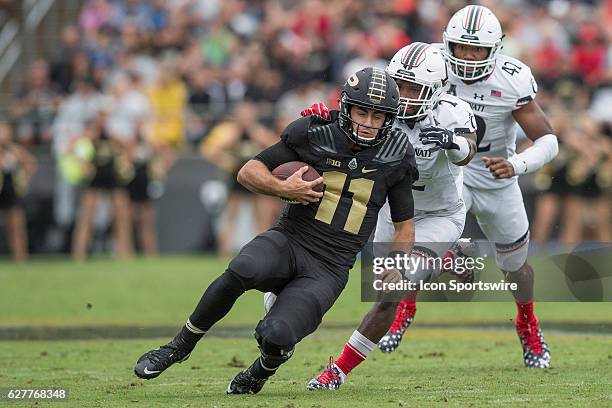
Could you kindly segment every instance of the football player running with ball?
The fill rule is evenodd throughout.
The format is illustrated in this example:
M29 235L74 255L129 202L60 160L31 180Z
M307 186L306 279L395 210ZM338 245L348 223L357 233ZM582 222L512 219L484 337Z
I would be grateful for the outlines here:
M225 316L244 292L253 289L278 294L275 304L254 330L260 354L251 366L236 375L227 388L227 394L254 394L260 391L269 377L292 356L295 345L317 328L323 316L332 306L346 285L349 272L375 226L380 208L388 201L395 230L394 240L400 243L412 243L414 239L412 184L418 177L413 149L405 133L392 127L398 112L399 100L398 86L388 73L375 68L366 68L352 75L342 88L339 117L332 122L322 121L316 116L303 117L290 124L282 133L281 140L245 164L238 174L238 180L252 191L284 198L301 203L287 206L277 225L249 242L229 264L226 270L209 286L184 326L171 342L141 356L134 369L137 376L146 379L155 378L173 364L187 359L197 343L211 327ZM303 161L323 176L309 183L300 177L308 170L308 165L303 167L285 180L279 180L270 172L280 165L292 161ZM324 181L325 193L313 190ZM397 274L387 273L384 279L397 280Z
M400 89L400 109L394 127L408 134L415 151L419 178L413 187L415 210L415 240L413 255L436 258L461 255L447 252L460 237L464 227L466 209L462 197L462 167L470 161L476 150L476 123L469 104L443 92L447 79L447 71L442 51L428 44L416 42L399 50L391 60L386 70L396 81ZM308 383L307 389L338 389L349 373L362 362L386 333L394 317L398 302L382 301L375 304L362 321L358 329L352 334L336 362L331 361L327 368ZM374 239L375 251L393 238L393 225L387 205L380 211ZM418 270L413 277L406 278L415 282L434 279L442 272L432 265L428 270ZM413 300L417 293L408 293L408 297Z
M465 167L463 197L468 209L474 216L487 239L496 246L496 265L501 269L507 282L515 282L519 289L513 292L518 311L515 327L522 347L525 366L531 368L549 368L551 363L551 356L533 309L534 272L527 262L529 238L529 225L517 179L519 175L535 172L555 157L558 152L558 143L548 120L536 101L537 85L528 66L516 59L500 54L503 35L500 23L492 11L485 7L472 5L459 10L450 20L443 35L444 43L442 47L449 70L449 92L470 104L476 116L477 128L477 152L475 158ZM387 337L401 338L404 331L396 329L408 326L409 322L405 316L405 309L415 310L415 301L405 301L398 306L395 323ZM534 144L518 155L515 151L517 124ZM383 351L392 352L400 343L395 341L395 347L379 344Z

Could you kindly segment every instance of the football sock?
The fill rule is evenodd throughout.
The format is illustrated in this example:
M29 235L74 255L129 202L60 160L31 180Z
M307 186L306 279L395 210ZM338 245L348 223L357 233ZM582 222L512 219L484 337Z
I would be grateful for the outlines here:
M253 376L260 379L267 378L273 375L281 364L275 364L275 362L267 361L262 361L263 357L258 357L251 366L251 372Z
M375 343L374 343L358 331L356 329L345 345L342 353L335 363L337 367L341 370L343 374L347 375L357 366L366 359L368 354L375 347Z
M517 321L522 322L529 322L536 319L533 310L534 305L533 301L522 303L517 301L516 303L518 312Z
M199 330L205 332L209 330L214 324L225 316L231 309L236 301L245 291L241 282L232 271L228 270L216 279L206 290L191 316L189 318L189 322Z
M193 349L199 340L203 337L206 332L196 327L191 323L189 318L182 328L179 334L179 338L181 339L182 343L186 345L189 349Z

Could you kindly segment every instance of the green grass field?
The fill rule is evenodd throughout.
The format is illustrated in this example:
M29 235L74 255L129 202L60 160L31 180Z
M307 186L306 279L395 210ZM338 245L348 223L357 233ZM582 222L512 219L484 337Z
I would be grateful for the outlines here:
M77 264L55 259L36 260L22 266L0 260L0 340L0 371L0 387L36 388L60 387L69 389L69 400L59 406L96 406L258 407L467 406L612 406L612 303L539 303L537 311L552 350L554 368L547 370L528 370L522 367L521 351L512 324L516 308L510 303L420 303L416 322L399 351L389 356L374 350L368 361L354 371L338 392L306 392L305 383L318 372L330 354L337 356L345 341L370 305L359 301L359 275L354 272L347 288L318 331L298 345L294 356L257 396L229 397L224 394L227 383L240 369L249 365L258 353L250 333L262 315L261 295L256 292L246 294L223 322L204 339L187 362L172 368L157 379L148 382L137 379L132 373L133 365L142 352L166 342L189 314L208 283L224 270L227 261L202 257L168 257L156 260L137 260L121 262L103 259ZM56 338L52 340L5 340L22 336L28 338ZM46 406L58 403L30 403L8 405Z

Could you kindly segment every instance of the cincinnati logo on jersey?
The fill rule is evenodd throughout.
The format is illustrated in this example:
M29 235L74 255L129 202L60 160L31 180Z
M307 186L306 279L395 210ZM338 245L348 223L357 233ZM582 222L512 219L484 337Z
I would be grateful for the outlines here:
M416 157L424 158L429 159L433 157L433 153L439 150L440 150L440 148L434 147L426 149L417 147L414 148Z

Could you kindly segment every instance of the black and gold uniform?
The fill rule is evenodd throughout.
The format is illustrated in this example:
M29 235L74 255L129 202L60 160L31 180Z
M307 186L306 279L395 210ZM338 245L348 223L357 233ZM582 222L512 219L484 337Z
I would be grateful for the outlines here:
M124 187L134 176L133 167L129 161L125 151L116 144L110 137L106 131L102 129L98 138L93 141L94 151L93 164L95 171L89 183L89 188L108 190Z
M379 210L388 198L394 223L413 218L412 184L418 177L413 149L406 134L391 127L397 112L399 92L394 81L385 72L369 68L359 72L344 85L341 103L341 110L332 122L325 122L315 116L300 118L289 125L281 135L281 141L254 157L271 170L283 163L291 161L303 161L315 169L324 177L325 191L321 201L307 205L287 205L276 226L249 242L230 263L223 277L224 285L237 286L242 290L256 289L265 292L273 292L278 295L275 305L256 329L257 335L263 338L278 324L284 327L284 338L275 340L286 345L295 344L314 331L342 291L348 281L348 273L375 226ZM366 141L359 138L350 117L351 106L384 111L386 119L377 139ZM215 317L199 306L189 320L205 331ZM387 99L382 103L371 95L381 86L386 87ZM232 296L226 295L225 302Z
M154 182L161 181L164 175L164 166L159 155L157 155L151 145L146 142L140 133L137 140L137 144L133 161L134 176L127 186L131 201L138 203L146 202L153 199L150 186Z

